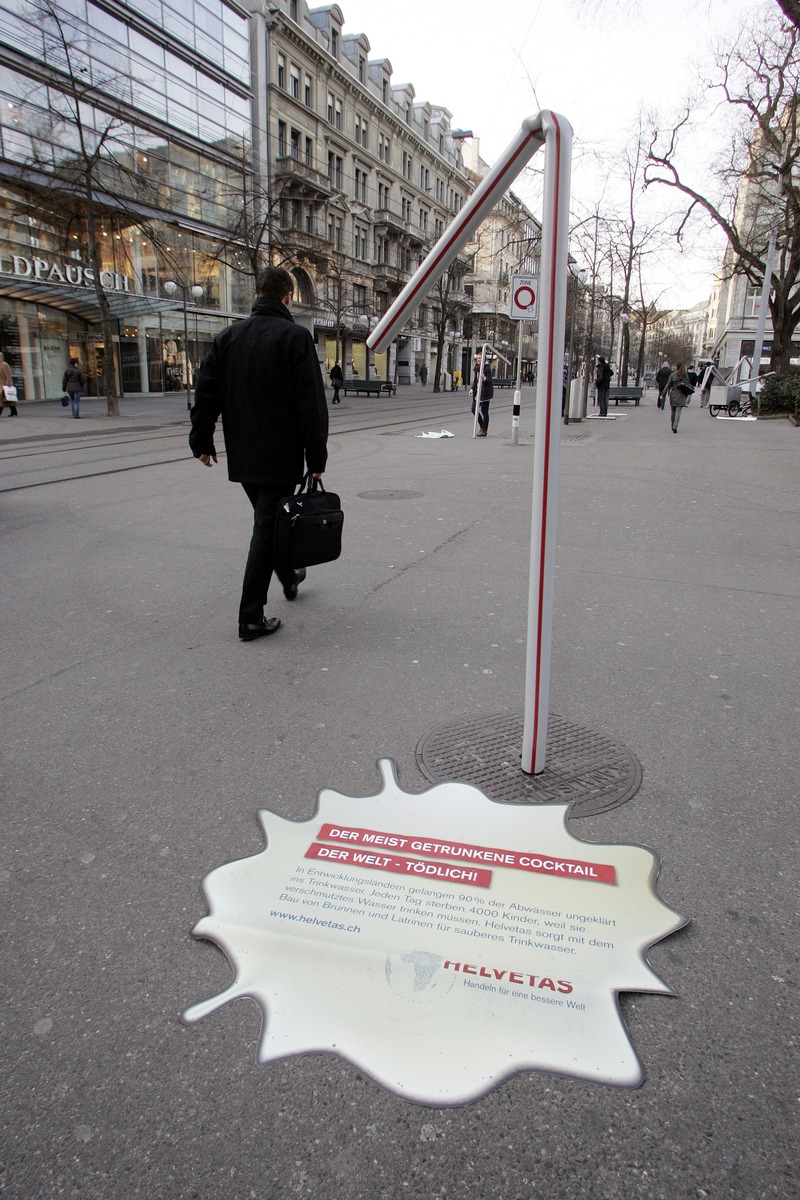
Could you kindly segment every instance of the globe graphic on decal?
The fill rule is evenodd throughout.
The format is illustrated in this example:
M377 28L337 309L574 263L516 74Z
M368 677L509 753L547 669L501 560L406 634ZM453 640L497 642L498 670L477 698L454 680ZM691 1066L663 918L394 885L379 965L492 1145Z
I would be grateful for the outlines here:
M388 985L398 995L409 1002L424 1004L435 1002L452 988L456 978L452 973L443 971L444 958L440 955L426 951L418 950L402 953L392 953L385 959L385 973Z

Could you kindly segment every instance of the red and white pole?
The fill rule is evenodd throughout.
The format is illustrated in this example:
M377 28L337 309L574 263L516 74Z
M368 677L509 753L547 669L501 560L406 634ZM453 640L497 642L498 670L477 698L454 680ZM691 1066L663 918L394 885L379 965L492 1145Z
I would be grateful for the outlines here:
M572 130L565 120L552 113L542 113L547 137L544 178L536 404L526 678L522 760L522 770L533 775L544 771L547 733L556 540L557 495L559 462L568 262L570 178Z
M542 226L542 265L540 283L537 394L528 626L528 638L522 768L527 773L540 773L544 768L547 727L554 579L556 500L565 324L572 130L566 119L546 109L524 121L518 134L458 214L369 337L368 344L376 353L385 350L477 228L539 148L545 145L544 202Z

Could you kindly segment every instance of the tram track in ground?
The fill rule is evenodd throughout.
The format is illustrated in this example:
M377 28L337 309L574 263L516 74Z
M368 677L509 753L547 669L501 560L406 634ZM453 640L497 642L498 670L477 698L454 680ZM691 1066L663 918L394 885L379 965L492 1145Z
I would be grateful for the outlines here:
M87 430L79 434L45 433L16 439L0 446L0 464L35 460L27 469L18 470L16 476L0 474L0 494L4 494L172 464L187 459L188 422L173 423L109 430ZM379 410L346 412L338 409L330 414L337 423L331 426L329 437L380 430L429 429L465 414L465 398L438 405L432 412L428 396L402 401L402 409L396 400L384 403ZM101 452L137 447L142 461L110 462ZM175 442L175 450L172 454L165 448L151 450L160 457L148 457L147 445L164 441ZM70 456L81 455L85 458L89 452L100 452L96 463L70 461ZM506 406L502 403L507 397L501 397L496 412L512 405L510 395ZM62 464L52 463L52 456L64 455Z

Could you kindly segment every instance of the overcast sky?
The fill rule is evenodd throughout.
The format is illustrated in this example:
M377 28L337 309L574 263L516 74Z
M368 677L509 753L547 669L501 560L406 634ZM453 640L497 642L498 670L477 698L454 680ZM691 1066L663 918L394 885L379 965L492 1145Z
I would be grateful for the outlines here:
M592 211L607 178L618 164L620 150L642 107L672 113L709 65L713 43L761 8L759 0L556 0L499 0L493 5L480 0L406 0L399 6L367 0L339 0L348 33L365 33L371 45L370 57L391 60L394 84L412 82L418 99L442 105L452 113L452 126L472 129L480 139L482 157L492 165L517 131L523 118L547 107L567 117L575 131L573 191L575 213ZM708 297L713 269L725 246L720 234L707 233L697 238L690 255L665 254L648 266L651 296L670 306L688 307ZM714 122L710 117L694 146L695 182L707 180L705 165L713 153ZM650 189L647 202L659 211L675 205L677 198L665 189ZM534 189L522 180L514 188L535 210Z

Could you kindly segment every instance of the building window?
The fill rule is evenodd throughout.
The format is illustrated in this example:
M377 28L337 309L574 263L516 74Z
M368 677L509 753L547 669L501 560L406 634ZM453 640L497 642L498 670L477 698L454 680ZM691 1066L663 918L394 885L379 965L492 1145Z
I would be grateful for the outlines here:
M300 94L300 77L298 68L291 64L290 71L290 95L294 98L299 100Z
M333 94L329 92L327 98L327 119L329 124L333 125L334 121L334 117L335 107Z
M305 75L304 80L304 102L307 107L311 107L313 95L312 92L312 81L310 76Z
M434 233L437 240L441 237L444 231L444 226L442 220L436 217L434 227Z
M378 153L379 159L388 165L391 160L391 144L390 140L386 135L379 134Z
M289 5L289 12L290 18L296 22L298 19L298 7L297 0L290 0Z
M419 212L419 227L422 232L427 232L428 228L428 211L420 207Z
M341 156L329 151L328 156L328 177L332 186L341 190L342 180L342 173L343 161Z
M291 157L299 161L301 157L301 134L299 130L292 128L290 136L290 149Z
M358 76L359 80L362 84L366 82L366 61L363 56L359 56L358 65Z
M746 299L745 308L745 317L750 318L757 318L760 310L761 290L761 286L749 286Z
M430 192L430 174L429 169L420 164L420 170L419 174L420 178L420 189L427 192Z
M411 180L413 168L413 161L412 156L405 151L403 151L402 164L402 174L406 179Z
M354 175L354 197L357 201L366 202L367 196L367 173L359 168L355 168Z
M277 78L278 86L282 89L286 89L286 60L284 54L279 54L277 60Z
M355 284L353 287L353 298L354 306L364 309L366 308L368 300L367 293L367 288L365 285Z
M388 81L385 77L382 82L382 99L384 104L388 104Z
M367 257L367 234L366 229L356 226L354 230L354 257L359 260L366 261ZM358 285L354 287L354 296L356 305L357 304L366 302L358 299L357 293L358 289ZM366 298L366 288L363 288L364 295Z
M335 103L335 119L334 123L337 130L342 130L342 102L336 98Z
M366 148L368 143L368 122L362 117L356 114L355 121L355 142Z
M331 29L331 53L334 58L338 59L339 55L339 31L336 29Z
M389 185L379 182L378 185L378 210L389 210L390 189Z
M410 222L412 219L412 203L410 199L403 197L402 200L402 218L404 222Z
M305 161L306 165L313 168L314 164L313 141L311 137L305 137Z
M287 153L287 124L283 121L278 121L278 157L285 157Z

